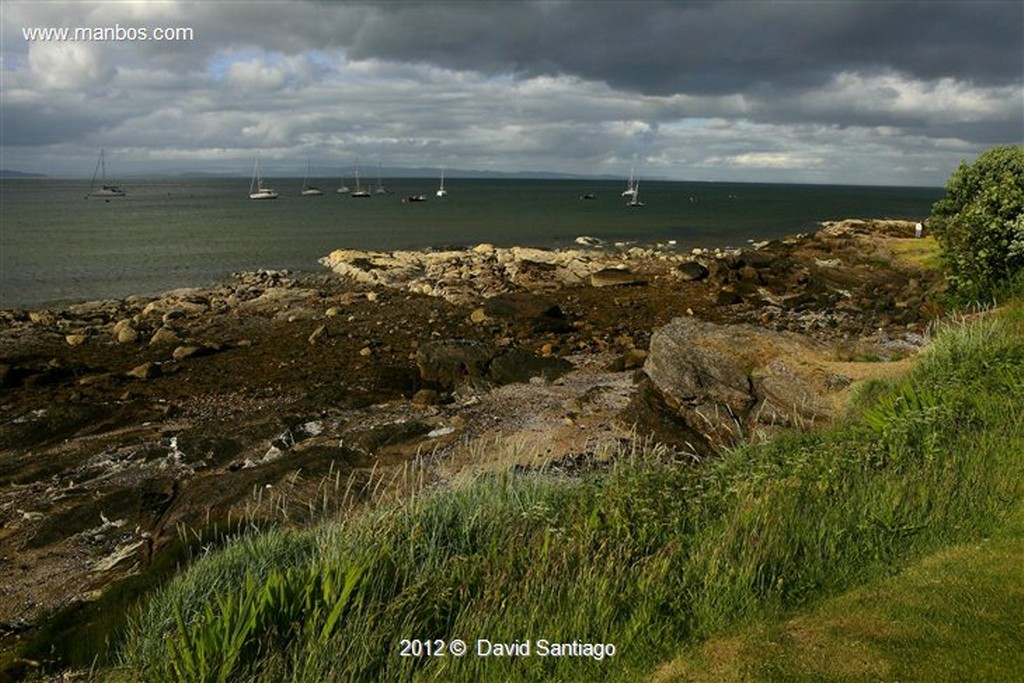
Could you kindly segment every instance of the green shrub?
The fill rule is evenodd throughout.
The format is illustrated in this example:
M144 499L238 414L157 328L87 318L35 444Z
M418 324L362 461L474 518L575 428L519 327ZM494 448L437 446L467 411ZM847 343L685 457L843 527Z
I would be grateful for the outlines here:
M996 146L984 152L970 165L963 161L947 183L945 197L934 205L929 224L941 246L950 282L955 293L964 300L987 301L997 296L1011 282L1020 278L1024 268L1024 146Z

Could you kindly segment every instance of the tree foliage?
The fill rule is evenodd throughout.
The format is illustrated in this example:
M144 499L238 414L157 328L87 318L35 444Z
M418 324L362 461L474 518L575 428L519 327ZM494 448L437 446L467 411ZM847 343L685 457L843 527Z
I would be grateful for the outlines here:
M962 161L946 185L946 196L933 206L929 224L940 244L952 289L962 297L977 300L991 299L1006 285L1024 278L1024 145L992 147L984 152L971 164Z

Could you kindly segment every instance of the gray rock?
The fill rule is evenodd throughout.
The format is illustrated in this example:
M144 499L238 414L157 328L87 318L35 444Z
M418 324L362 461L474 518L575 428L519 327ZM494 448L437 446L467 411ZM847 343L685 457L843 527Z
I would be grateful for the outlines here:
M722 334L725 329L689 317L675 319L652 335L649 354L644 366L645 372L665 395L676 402L694 405L711 402L719 404L737 413L746 412L753 404L750 379L742 368L742 358L739 353L733 352L734 340L728 333Z
M156 346L177 344L181 341L176 331L169 327L163 326L156 330L156 331L151 338L149 344L151 346Z
M119 344L131 344L138 341L139 336L138 331L130 325L125 325L119 329L115 325L115 332Z
M201 356L208 355L214 353L216 349L202 344L190 344L176 347L172 353L172 358L178 361Z
M489 377L499 384L516 383L525 383L536 377L541 377L548 381L556 379L575 367L569 361L553 356L539 356L523 349L516 349L495 358L491 363L489 369Z
M484 303L483 311L487 316L501 318L521 320L526 319L548 318L559 319L563 317L562 311L556 303L537 295L525 292L516 292L505 294L500 294L487 299Z
M36 325L45 326L53 325L57 323L57 317L53 312L45 310L39 310L37 311L28 311L28 317L30 322Z
M494 296L485 300L482 310L484 316L479 322L484 322L489 318L501 319L523 324L535 331L561 332L571 329L571 325L557 304L543 297L527 292L514 292Z
M605 268L590 274L590 282L591 286L596 287L621 286L642 284L646 281L641 277L624 268Z
M146 362L133 368L126 373L127 376L138 379L146 380L154 378L161 374L161 370L159 365L153 362Z
M827 373L815 371L799 360L821 352L810 339L791 333L778 333L748 325L722 326L688 317L677 318L652 334L644 372L649 383L649 391L637 393L630 414L642 417L649 424L677 422L682 433L699 433L696 450L728 446L753 435L761 435L776 427L805 427L829 421L835 410L828 394L839 387L829 383ZM671 435L677 430L666 430Z
M702 280L709 275L709 271L707 267L696 261L687 261L682 263L677 267L675 272L678 277L685 281L693 281Z
M417 364L422 379L449 390L469 379L486 377L490 363L497 354L497 349L489 344L465 340L443 340L423 344L417 351Z

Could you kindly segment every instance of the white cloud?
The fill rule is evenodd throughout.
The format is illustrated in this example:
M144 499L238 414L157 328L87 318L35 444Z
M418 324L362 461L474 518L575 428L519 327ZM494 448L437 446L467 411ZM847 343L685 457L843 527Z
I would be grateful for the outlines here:
M1024 89L1020 86L979 86L949 78L927 81L911 78L903 74L890 71L877 74L846 72L836 74L826 86L798 97L793 104L806 114L815 112L835 116L845 112L869 116L882 120L920 120L932 123L959 123L985 120L995 116L1008 116L1019 110L1024 97Z
M224 79L227 85L245 91L267 91L280 89L286 84L288 75L286 68L280 64L271 64L263 57L247 61L234 62L227 69Z
M69 90L80 90L96 86L112 79L116 73L115 69L104 60L104 51L95 43L55 42L32 42L28 48L28 62L30 70L38 85L46 89Z
M717 161L723 165L744 168L769 169L800 169L820 166L825 161L820 157L790 152L751 152L729 156L721 160L711 159L707 160L712 163Z

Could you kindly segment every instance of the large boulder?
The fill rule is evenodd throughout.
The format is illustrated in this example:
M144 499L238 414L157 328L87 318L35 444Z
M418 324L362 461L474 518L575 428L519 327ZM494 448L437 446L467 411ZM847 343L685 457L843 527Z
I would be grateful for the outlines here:
M673 429L651 429L657 438L681 447L678 434L686 435L685 444L697 452L708 452L752 437L759 438L779 427L800 427L827 422L834 414L834 380L817 360L827 352L811 339L792 333L775 332L750 325L719 325L687 317L676 319L653 333L644 370L644 390L639 391L624 417L643 424L674 423Z

